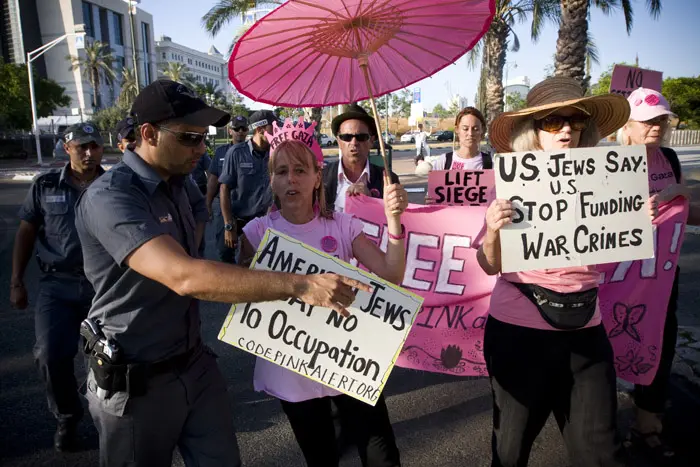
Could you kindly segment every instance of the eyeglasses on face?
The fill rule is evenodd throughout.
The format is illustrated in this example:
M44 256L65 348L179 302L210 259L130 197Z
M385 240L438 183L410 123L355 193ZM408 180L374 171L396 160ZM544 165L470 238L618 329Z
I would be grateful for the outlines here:
M348 143L352 141L354 137L359 142L367 142L370 138L370 134L366 133L361 133L357 134L340 134L338 135L338 139Z
M184 132L175 131L163 126L155 126L158 128L174 135L175 135L176 139L181 145L189 147L195 147L199 146L206 137L208 133Z
M669 119L668 115L662 115L649 120L639 122L648 127L657 126L663 126L668 124L669 123Z
M583 131L589 126L590 117L584 114L580 114L567 117L559 115L550 115L536 121L537 127L549 133L555 133L560 131L567 122L573 131Z
M248 132L248 127L232 127L233 131L238 132Z

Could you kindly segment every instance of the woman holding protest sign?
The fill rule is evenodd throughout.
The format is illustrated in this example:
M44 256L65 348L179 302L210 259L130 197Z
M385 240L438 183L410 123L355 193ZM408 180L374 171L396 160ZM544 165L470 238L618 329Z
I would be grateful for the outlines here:
M672 149L662 146L670 127L670 119L673 114L670 109L669 104L662 94L652 89L639 88L630 94L628 100L631 110L630 118L626 125L618 132L618 141L623 145L645 145L647 150L647 160L650 195L655 196L659 205L665 205L679 196L690 200L690 191L685 184L682 176L680 162L676 153ZM657 372L651 384L647 386L636 384L634 392L634 399L637 410L635 423L628 437L628 442L659 462L671 463L675 454L672 448L663 441L661 416L664 412L677 337L678 325L676 314L678 294L678 267L676 269L667 309L647 309L647 313L666 313L663 335L663 343ZM690 204L687 223L691 225L700 225L700 206Z
M574 466L621 466L622 449L616 435L616 381L612 349L602 323L597 297L599 274L594 266L584 266L501 274L492 293L488 319L485 327L484 354L491 380L494 401L493 428L493 466L523 466L527 464L532 444L553 411ZM528 108L499 115L490 128L491 140L498 152L549 151L596 146L601 136L613 133L627 121L629 106L624 97L611 94L584 98L580 84L572 78L554 77L535 85L527 96ZM512 222L514 210L510 200L497 199L488 207L477 258L483 270L490 275L501 273L500 228ZM566 310L568 320L565 324L560 320L562 310ZM650 202L650 213L655 209Z
M273 135L267 135L271 145L269 168L275 208L266 216L253 220L244 229L245 236L242 245L242 258L250 262L267 229L274 229L328 254L347 262L355 258L370 271L387 280L397 284L402 281L405 267L404 231L401 222L401 216L408 204L406 191L398 184L388 186L384 192L388 240L386 254L363 234L363 223L351 215L327 211L322 180L323 153L314 136L315 123L306 129L301 118L298 125L287 120L282 128L275 126ZM336 405L341 418L350 429L357 445L363 467L400 466L399 454L383 396L372 406L260 358L256 362L254 381L255 390L266 392L280 399L309 467L330 467L339 465L339 458L331 409L331 400Z

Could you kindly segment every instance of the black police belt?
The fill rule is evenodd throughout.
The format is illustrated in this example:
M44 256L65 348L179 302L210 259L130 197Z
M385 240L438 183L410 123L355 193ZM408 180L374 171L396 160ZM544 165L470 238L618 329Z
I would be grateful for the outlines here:
M66 267L57 266L51 265L42 261L37 257L38 264L40 269L43 273L64 273L84 276L85 274L84 270L82 266Z
M126 363L112 362L105 358L91 353L89 357L89 367L93 372L97 386L111 394L117 392L127 392L132 398L146 393L148 381L152 378L159 375L184 371L189 365L199 346L195 346L184 353L153 363Z

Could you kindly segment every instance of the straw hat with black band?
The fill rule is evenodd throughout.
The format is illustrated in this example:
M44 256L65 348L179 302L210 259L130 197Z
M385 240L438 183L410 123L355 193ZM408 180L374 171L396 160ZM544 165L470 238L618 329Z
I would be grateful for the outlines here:
M534 86L529 92L526 99L527 107L517 111L502 113L492 122L489 133L489 138L496 151L502 153L513 151L511 147L512 132L517 124L527 118L541 119L562 108L573 107L589 115L598 128L602 138L613 133L627 122L630 114L630 108L627 101L623 96L616 94L609 94L584 97L584 92L579 82L572 78L564 77L551 77Z

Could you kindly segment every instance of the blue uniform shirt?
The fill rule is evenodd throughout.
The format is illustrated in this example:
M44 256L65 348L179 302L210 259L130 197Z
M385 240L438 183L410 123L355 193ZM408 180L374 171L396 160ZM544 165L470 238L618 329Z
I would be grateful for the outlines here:
M217 180L220 176L224 163L226 155L228 151L234 144L227 144L217 148L215 152L214 156L211 161L209 168L208 173L217 177ZM219 196L219 190L216 190L214 199L217 199Z
M270 179L268 170L269 156L269 150L262 154L254 151L251 140L235 145L227 152L219 180L220 183L228 185L231 191L231 206L233 215L237 218L251 218L265 215L272 203L272 193L270 187Z
M68 163L60 170L54 170L38 176L32 184L19 213L21 219L38 227L37 238L37 256L41 263L61 271L68 271L81 270L83 263L80 242L75 227L75 204L82 190L73 185L69 175L70 163ZM101 167L97 169L101 175L104 171Z
M200 158L197 163L191 174L192 178L197 186L207 186L207 171L210 169L211 159L207 153L205 152Z
M99 322L105 335L117 341L129 362L153 362L186 352L201 342L198 300L181 296L159 283L143 276L127 266L124 261L131 253L150 240L161 235L170 235L191 255L196 255L195 240L195 219L186 184L192 182L188 176L172 177L167 183L134 152L127 150L122 160L86 190L80 198L76 207L76 225L83 249L85 274L96 290L89 317Z

